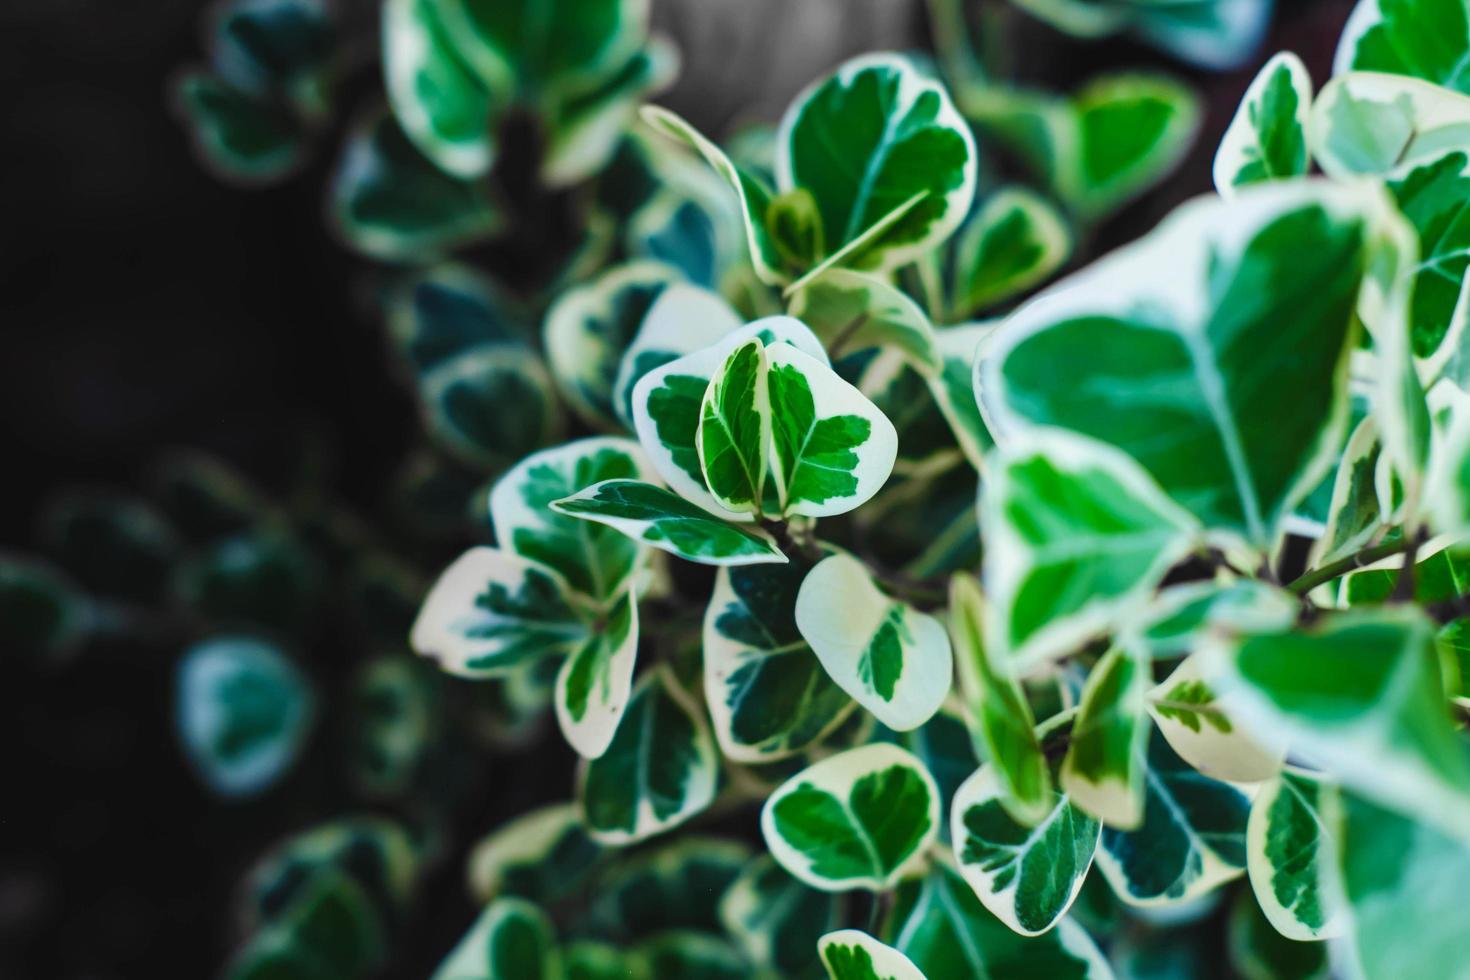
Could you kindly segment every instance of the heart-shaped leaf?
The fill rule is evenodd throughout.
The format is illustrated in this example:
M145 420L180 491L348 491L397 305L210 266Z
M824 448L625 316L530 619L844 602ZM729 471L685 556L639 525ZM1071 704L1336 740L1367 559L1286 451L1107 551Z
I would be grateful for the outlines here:
M660 486L633 480L606 480L551 505L558 513L610 526L628 536L687 560L714 565L745 565L763 563L785 563L788 559L765 531L724 520Z
M555 440L563 428L563 416L546 368L535 353L520 346L498 345L468 350L436 366L421 378L419 393L427 430L439 446L466 464L483 469L496 470Z
M818 943L818 954L830 980L925 980L925 976L907 956L858 929L846 929L823 935Z
M1306 134L1308 116L1313 96L1311 79L1300 58L1288 51L1272 57L1250 83L1218 149L1213 163L1213 178L1216 189L1225 197L1231 196L1237 187L1266 181L1292 178L1306 174L1309 164Z
M979 513L985 542L985 581L990 599L986 638L999 657L1023 672L1053 656L1067 653L1122 622L1141 607L1168 569L1195 547L1199 537L1191 517L1173 504L1131 459L1105 445L1058 431L1038 431L1025 441L1023 450L1002 449L991 458Z
M1070 232L1063 219L1046 199L1022 187L1007 187L992 195L962 230L955 245L953 293L949 311L951 319L963 319L1033 287L1054 273L1068 258L1072 245Z
M734 761L760 763L792 756L826 736L849 715L855 703L831 680L798 629L795 614L798 592L806 570L800 565L723 568L717 575L703 627L704 692L723 755Z
M714 800L719 774L718 752L701 712L665 667L661 667L645 675L634 690L606 752L587 763L580 782L580 800L590 835L604 844L619 845L643 840L672 828L705 809Z
M1382 204L1361 187L1300 181L1250 188L1229 202L1206 198L1181 208L1143 241L1118 251L1033 301L1004 324L988 357L977 368L977 390L1003 444L1008 436L1038 424L1071 428L1118 447L1142 463L1167 493L1213 529L1233 532L1261 550L1273 545L1282 520L1327 471L1347 412L1346 357L1357 341L1354 314ZM1055 385L1055 366L1081 348L1090 352L1064 385ZM1295 360L1290 351L1315 350L1310 364Z
M901 731L916 728L934 715L949 692L953 669L949 640L941 622L905 603L889 598L877 588L863 563L845 554L835 554L818 563L804 578L795 605L795 618L802 635L834 682L888 727Z
M571 517L552 509L551 504L602 481L612 479L650 479L653 473L635 442L619 438L594 436L527 456L496 483L490 495L490 516L500 545L556 571L571 589L598 602L605 602L625 591L643 553L636 542L610 528Z
M883 891L921 866L939 829L939 794L933 779L918 760L900 748L880 743L849 750L814 764L785 783L768 798L762 812L762 832L770 852L787 871L815 888L831 892L860 887Z
M308 735L314 715L314 694L306 678L274 645L243 635L210 639L191 648L178 667L176 718L180 739L194 768L213 790L224 796L247 796L259 793L277 781L296 761Z

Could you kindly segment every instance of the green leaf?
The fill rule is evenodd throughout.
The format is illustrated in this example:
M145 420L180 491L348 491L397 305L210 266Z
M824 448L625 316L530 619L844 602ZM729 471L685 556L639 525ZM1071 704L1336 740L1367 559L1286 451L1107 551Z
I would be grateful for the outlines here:
M709 934L690 932L670 932L657 935L633 949L634 960L641 964L645 975L660 980L744 980L749 974L749 966L735 949L722 938Z
M1306 174L1309 164L1306 136L1308 114L1313 96L1310 76L1299 57L1289 52L1282 52L1270 58L1248 87L1216 153L1213 166L1214 185L1223 196L1230 197L1237 187L1267 181L1293 178Z
M1247 826L1247 867L1250 883L1263 913L1277 932L1290 939L1306 942L1336 936L1343 929L1339 911L1334 906L1330 888L1337 848L1337 831L1331 828L1338 815L1337 787L1318 775L1289 767L1259 791L1252 803Z
M1222 640L1207 650L1217 689L1230 698L1233 713L1251 729L1278 732L1287 739L1292 753L1316 763L1345 786L1387 806L1400 808L1455 832L1470 833L1470 756L1449 718L1436 652L1434 624L1413 608L1357 609L1325 617L1308 628L1289 632L1266 632Z
M788 344L778 344L767 347L772 425L771 473L781 516L829 517L848 512L868 501L887 481L897 456L898 436L891 422L865 396L821 361Z
M91 615L90 603L63 574L48 564L0 552L0 642L10 659L36 663L48 658L60 658L73 649L87 628Z
M947 814L954 797L961 785L984 761L960 712L947 702L939 711L921 726L905 732L897 732L884 726L878 726L869 740L887 742L898 745L911 753L921 761L939 788L941 814ZM939 830L939 842L948 845L950 826L942 819Z
M634 429L633 393L636 385L646 374L675 360L714 343L742 326L739 316L719 294L689 284L673 282L662 291L647 312L637 333L623 354L613 388L612 400L619 419L628 430Z
M1098 38L1126 30L1159 49L1196 66L1213 71L1227 71L1239 67L1254 55L1269 24L1272 7L1270 0L1187 0L1164 4L1126 0L1095 2L1088 0L1015 0L1015 4L1065 32L1081 38Z
M938 332L938 348L943 364L940 374L929 379L931 391L940 410L947 420L961 448L973 466L982 469L985 455L996 445L976 400L973 381L978 352L994 334L994 323L975 323L945 328Z
M783 977L810 976L817 962L816 940L838 924L843 902L836 896L810 888L784 871L769 855L762 855L747 866L724 893L719 906L720 918L727 932L755 966L773 971Z
M1410 347L1415 358L1429 365L1428 370L1437 371L1460 345L1466 313L1461 299L1470 258L1470 152L1460 149L1415 167L1400 169L1386 183L1399 209L1416 231L1419 243L1418 263L1412 270L1413 281L1408 324Z
M1005 322L987 359L977 366L977 389L1002 444L1012 435L1038 425L1068 427L1116 446L1140 461L1169 496L1198 516L1208 529L1233 532L1261 551L1273 546L1281 522L1329 468L1347 415L1346 357L1356 343L1354 310L1367 268L1371 221L1382 220L1381 200L1368 189L1311 182L1289 182L1245 190L1229 202L1205 198L1184 206L1142 241L1116 252L1032 302ZM1090 353L1061 387L1055 383L1055 364L1080 348ZM1297 361L1291 351L1314 350L1310 363Z
M815 888L828 892L862 887L877 891L886 890L921 867L939 829L939 793L931 775L914 756L895 746L880 743L849 750L812 765L779 787L767 800L762 812L761 829L771 855L790 873Z
M537 354L518 346L498 345L471 349L446 360L421 377L419 393L426 428L437 445L468 466L496 470L557 439L563 428L563 417L549 375Z
M764 217L772 239L784 262L794 268L810 268L817 265L826 251L823 235L822 219L815 198L810 191L799 187L773 198Z
M1067 260L1072 248L1071 233L1063 219L1045 198L1022 187L1006 187L992 195L962 230L955 246L954 294L948 316L961 320L1027 290L1045 280Z
M369 256L389 262L408 261L421 262L460 247L489 238L501 228L501 217L484 184L462 181L442 172L421 155L390 116L375 117L349 134L333 179L330 207L334 224L350 245Z
M630 0L434 0L447 35L458 48L460 56L492 90L513 90L526 97L541 95L544 91L586 88L617 68L640 42L646 30L646 4Z
M705 809L714 800L719 774L718 753L702 714L664 665L645 675L633 691L607 752L588 763L582 777L579 794L589 833L597 841L611 845L625 845L667 831Z
M1319 567L1362 549L1378 534L1384 523L1374 482L1382 450L1375 420L1370 416L1363 419L1354 429L1343 450L1336 470L1326 526L1311 550L1308 567Z
M955 653L960 691L968 723L978 745L982 747L999 802L1013 818L1032 826L1045 819L1054 807L1050 773L1035 732L1035 719L1019 683L992 661L983 637L984 602L977 583L968 574L960 573L951 577L949 597L949 627Z
M645 106L641 111L642 119L653 129L693 147L736 194L744 225L748 251L756 274L762 282L772 285L784 284L790 278L786 270L786 258L767 222L772 208L774 193L762 179L734 162L716 145L678 115L658 106Z
M801 93L784 115L778 136L777 187L784 192L800 187L812 194L821 217L824 241L829 256L858 240L903 205L909 205L899 218L845 261L857 268L892 268L921 256L954 232L969 209L976 182L976 150L968 126L955 109L943 87L921 74L905 57L875 53L847 61L832 74Z
M606 479L652 479L652 471L635 442L615 437L591 437L527 456L496 483L490 495L490 515L500 546L556 571L571 589L601 604L613 599L627 589L645 553L636 542L610 528L571 517L552 509L551 504Z
M824 272L794 294L789 311L804 322L827 344L840 344L844 351L858 351L873 347L900 352L913 367L929 376L941 367L933 324L916 303L895 286L871 275L838 268Z
M1206 670L1198 657L1188 657L1167 678L1150 692L1148 703L1150 712L1160 732L1178 754L1203 774L1222 780L1240 783L1259 782L1271 778L1280 770L1285 754L1285 745L1269 737L1269 732L1246 731L1233 720L1228 703L1221 703L1206 680Z
M949 639L940 621L884 594L877 588L863 563L845 554L835 554L819 562L805 577L797 597L794 616L800 632L834 682L888 727L901 731L916 728L934 715L949 692L953 670Z
M1344 28L1334 60L1334 75L1341 75L1350 71L1367 71L1415 77L1463 93L1470 93L1470 79L1465 72L1465 57L1470 51L1470 12L1460 0L1359 0Z
M980 508L981 532L986 542L985 581L990 595L987 641L1013 672L1026 672L1051 657L1071 653L1087 641L1125 622L1140 609L1169 568L1195 548L1199 536L1192 518L1173 504L1131 459L1107 446L1060 431L1037 430L1024 441L1024 450L1003 449L992 455Z
M772 426L772 406L768 387L769 365L765 349L759 338L753 338L733 350L712 377L703 397L696 442L707 487L721 507L733 513L759 514L766 478Z
M1100 822L1072 804L1063 793L1050 793L1049 810L1035 826L1021 825L1007 811L999 768L993 763L982 766L957 792L952 809L952 838L959 870L986 908L1015 932L1032 937L1052 929L1072 905L1091 866L1101 830Z
M323 869L309 878L286 914L256 932L225 974L231 980L271 980L278 978L317 980L367 975L380 970L387 956L385 938L387 923L365 888L352 876L341 869Z
M697 446L697 435L703 399L711 378L734 350L755 337L761 340L768 352L779 343L792 344L825 364L826 355L820 341L800 321L784 316L763 318L722 337L715 343L646 372L633 388L632 417L638 437L659 475L678 495L714 513L724 512L707 488ZM750 520L747 516L730 514L733 520Z
M394 343L414 372L424 372L469 349L486 345L527 343L530 332L513 302L488 278L464 265L443 264L417 271L389 296L385 319Z
M704 692L720 747L727 758L739 762L761 763L790 757L824 738L850 714L855 704L829 677L799 631L795 617L798 591L807 570L800 565L728 568L719 570L703 625Z
M629 955L613 945L593 940L580 939L564 944L560 950L564 979L572 980L643 980L642 975L637 972L637 962Z
M349 697L350 725L347 746L353 782L368 798L389 799L408 793L423 774L441 730L434 713L438 703L432 667L396 652L378 656L364 665L354 678ZM406 628L394 636L395 645L406 632Z
M1314 103L1308 133L1312 155L1325 173L1338 179L1363 174L1381 175L1443 156L1448 151L1461 147L1470 136L1470 98L1426 81L1405 77L1356 71L1336 76L1324 86Z
M560 975L559 959L555 946L555 931L550 919L536 906L522 899L506 897L492 902L433 974L433 980L553 980Z
M1470 533L1470 405L1462 405L1453 413L1450 421L1441 432L1436 433L1431 452L1429 468L1426 474L1424 496L1435 529L1441 533L1460 537Z
M566 585L554 571L510 552L478 546L466 552L443 572L426 597L409 639L414 651L437 660L442 669L456 675L474 678L503 676L511 669L541 657L567 653L584 640L587 628L566 599Z
M306 676L271 643L244 636L220 636L192 646L177 669L176 724L186 755L202 779L217 793L231 798L257 795L275 783L295 764L313 724L315 696Z
M177 88L177 111L189 124L196 154L206 166L220 177L251 184L272 182L284 178L299 166L304 155L305 137L299 121L280 105L252 93L238 89L225 80L204 72L191 72L180 79Z
M745 868L756 860L748 845L738 841L695 834L684 834L666 843L653 845L620 860L594 882L587 921L590 930L626 946L638 938L662 933L695 931L711 933L722 931L720 900Z
M845 929L823 935L818 942L819 956L830 980L925 980L925 976L907 956L861 931L854 929Z
M438 0L389 0L382 9L383 76L393 111L405 133L423 153L447 173L466 180L485 176L496 158L496 136L502 104L461 61L440 18Z
M940 408L924 373L912 367L897 350L855 355L841 365L844 371L853 370L852 382L894 426L899 443L893 471L899 478L890 483L896 497L915 493L918 489L905 478L924 480L952 470L963 457L951 426Z
M574 749L585 758L597 758L608 750L628 703L639 638L637 604L632 594L624 593L596 623L588 635L573 647L557 674L555 707L562 733Z
M1176 905L1206 893L1244 873L1246 865L1246 825L1250 803L1247 797L1233 786L1201 775L1176 755L1163 738L1153 738L1149 744L1142 821L1134 831L1108 826L1103 829L1097 863L1119 897L1129 904L1146 907Z
M1462 908L1464 884L1470 874L1470 848L1462 837L1448 837L1434 827L1347 795L1340 852L1342 888L1348 908L1348 934L1356 973L1365 977L1407 977L1464 974L1464 965L1470 961L1470 938L1457 911ZM1428 808L1421 804L1419 813L1428 816Z
M1143 617L1125 626L1126 642L1156 660L1185 657L1195 649L1206 630L1225 624L1237 628L1287 628L1294 622L1300 609L1300 600L1285 591L1256 580L1241 579L1232 581L1201 581L1184 583L1163 589Z
M544 340L549 365L558 387L576 413L591 426L606 429L617 428L616 385L623 357L660 296L678 278L675 269L652 262L635 262L611 268L590 282L562 292L545 315Z
M206 623L266 629L277 635L294 635L305 628L321 597L323 569L313 554L279 525L265 525L214 541L192 553L175 571L173 583L174 601Z
M1079 709L1059 778L1062 789L1076 805L1116 828L1134 829L1143 821L1146 760L1149 733L1146 698L1150 678L1146 663L1136 651L1126 647L1114 647L1092 668L1082 692Z
M1057 98L1033 92L995 88L975 92L965 105L967 115L1025 157L1061 201L1084 221L1097 222L1149 188L1175 169L1190 147L1198 126L1200 107L1191 87L1164 77L1138 74L1117 74L1097 78L1069 97Z
M1077 923L1064 917L1053 930L1035 938L1017 934L985 908L963 878L944 861L937 862L922 880L905 884L898 892L889 928L883 933L930 978L986 977L995 980L1025 980L1039 977L1072 980L1111 980L1112 971L1092 940Z
M726 521L675 494L653 484L630 480L606 480L552 504L554 512L610 526L629 536L687 560L714 565L744 565L762 563L784 563L788 560L767 533L747 526Z
M1287 938L1276 930L1247 890L1238 891L1227 921L1227 948L1232 966L1244 980L1328 980L1332 976L1328 945L1320 942L1304 942Z
M503 825L474 845L466 862L466 875L470 891L476 901L485 904L502 895L519 897L537 902L552 903L576 892L585 882L604 855L603 849L589 837L582 822L580 810L575 804L562 803L531 810Z

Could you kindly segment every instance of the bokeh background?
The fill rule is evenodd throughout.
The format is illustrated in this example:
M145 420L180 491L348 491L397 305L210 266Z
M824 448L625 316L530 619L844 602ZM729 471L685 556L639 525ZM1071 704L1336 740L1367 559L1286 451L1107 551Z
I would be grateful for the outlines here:
M31 550L35 521L49 494L76 483L136 487L149 460L168 447L199 447L229 460L267 490L284 495L304 479L323 479L370 521L417 427L412 401L390 374L363 266L334 240L321 216L329 153L280 187L246 190L220 183L198 165L169 106L168 80L200 57L203 5L192 0L0 0L0 74L5 108L0 173L0 489L0 549ZM175 648L168 642L93 643L65 671L0 657L0 724L5 786L0 801L0 978L198 977L212 974L231 944L230 895L252 857L287 828L332 814L340 786L328 758L308 758L284 784L258 800L225 805L209 795L185 767L170 727ZM656 23L676 38L684 53L681 79L663 100L708 133L745 118L773 117L805 82L858 51L929 46L923 4L912 0L654 0ZM1140 234L1180 200L1208 190L1210 157L1247 83L1269 52L1294 49L1321 80L1350 5L1346 0L1282 0L1260 58L1232 74L1198 72L1126 41L1076 43L1017 12L1021 76L1064 90L1104 68L1150 66L1193 81L1207 111L1195 150L1164 187L1110 220L1099 241L1115 244ZM535 802L564 796L573 760L558 740L532 757L466 760L464 819L470 837ZM423 977L471 917L455 860L425 890L394 975ZM370 0L342 6L369 60L377 5ZM353 655L327 644L312 672L329 686ZM348 100L374 98L375 74L365 70Z

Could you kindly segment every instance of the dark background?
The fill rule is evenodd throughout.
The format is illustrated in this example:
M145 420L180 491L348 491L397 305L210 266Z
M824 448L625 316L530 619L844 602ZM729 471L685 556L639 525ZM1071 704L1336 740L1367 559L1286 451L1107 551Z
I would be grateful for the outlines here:
M201 60L201 4L190 0L0 0L0 97L4 105L0 203L0 550L30 550L36 516L48 492L77 483L135 487L148 460L167 446L200 447L225 457L269 490L289 486L308 451L329 464L335 488L364 515L379 509L389 476L418 428L411 401L388 373L379 326L362 300L364 265L341 250L321 219L329 151L283 187L245 190L220 183L198 166L170 112L166 84L179 67ZM228 901L235 881L261 847L282 833L335 813L332 780L311 767L259 801L227 806L212 800L184 767L169 727L173 649L96 643L63 669L39 669L0 658L0 977L192 977L212 974L233 942ZM1163 189L1110 222L1099 244L1123 241L1145 230L1177 201L1207 190L1213 149L1258 62L1282 47L1299 52L1320 84L1350 5L1346 0L1283 0L1259 60L1244 71L1216 76L1192 72L1125 41L1072 45L1038 24L1025 27L1029 70L1062 89L1106 67L1150 65L1192 78L1206 99L1207 117L1194 153ZM473 830L483 831L530 799L565 796L571 759L559 745L498 764L492 784L470 801ZM397 976L422 976L471 919L457 861L424 895L426 927L407 936ZM729 83L686 52L684 83L666 100L707 127L722 124L730 106ZM815 76L848 49L898 46L925 35L917 6L902 37L838 39L802 77ZM681 34L711 0L654 0L664 24ZM702 112L701 86L719 95L721 112Z

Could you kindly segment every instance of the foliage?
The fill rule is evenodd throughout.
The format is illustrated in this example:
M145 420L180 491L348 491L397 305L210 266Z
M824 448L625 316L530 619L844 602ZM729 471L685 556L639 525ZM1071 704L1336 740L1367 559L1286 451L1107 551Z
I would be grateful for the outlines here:
M972 49L963 6L932 2L939 60L891 52L851 59L795 96L773 133L724 146L647 97L670 79L675 57L637 0L389 0L382 6L382 70L389 104L350 127L330 189L331 214L350 247L397 267L381 297L391 353L419 405L428 446L397 484L407 539L471 548L432 569L328 507L281 506L215 464L191 458L161 468L151 497L74 497L50 515L52 564L9 556L0 565L0 609L17 655L57 661L108 630L147 629L168 605L193 617L177 695L180 741L204 781L224 795L268 792L321 734L304 641L343 596L365 651L348 744L363 800L412 819L344 817L290 839L254 873L248 933L229 976L358 976L384 963L417 881L458 846L434 839L455 806L451 760L486 741L509 754L553 717L579 768L558 801L493 830L468 860L477 915L437 977L1107 977L1204 962L1208 919L1219 916L1233 966L1247 976L1324 976L1327 958L1364 977L1467 976L1470 942L1450 914L1470 859L1470 643L1470 354L1466 354L1470 16L1460 2L1359 0L1321 90L1295 54L1272 56L1249 86L1214 158L1215 192L1182 204L1139 240L1097 256L1102 222L1169 173L1191 146L1201 104L1186 84L1155 74L1104 75L1062 95L1017 84ZM326 9L306 0L236 0L219 21L209 67L180 81L180 100L203 156L222 173L259 181L284 175L323 137L345 65ZM1249 59L1271 8L1267 0L1016 2L1079 37L1129 32L1196 64L1219 68ZM573 231L534 283L498 280L464 249L526 230L525 191L539 201L575 199ZM537 135L529 166L506 134L529 118ZM749 841L702 836L715 817L742 826ZM1032 186L999 179L1016 162Z

